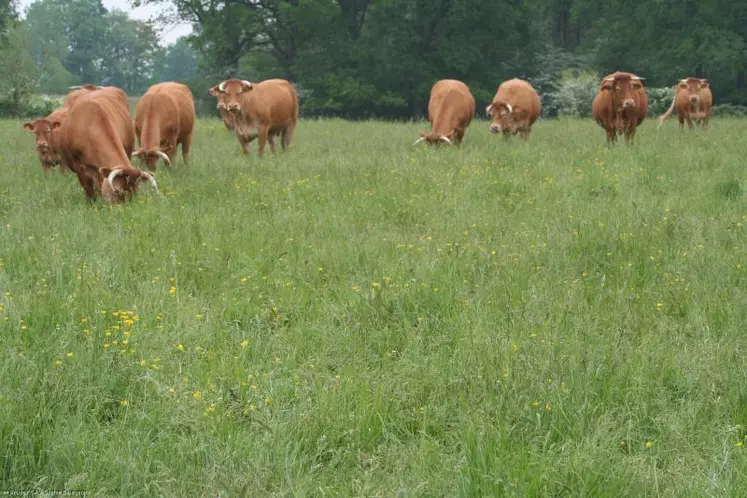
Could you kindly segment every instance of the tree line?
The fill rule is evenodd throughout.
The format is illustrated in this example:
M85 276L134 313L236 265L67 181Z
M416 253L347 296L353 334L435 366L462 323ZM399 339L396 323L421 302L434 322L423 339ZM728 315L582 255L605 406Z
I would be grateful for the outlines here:
M193 34L173 47L159 48L153 26L104 9L99 0L37 0L23 20L31 62L37 70L39 91L51 90L58 83L92 81L119 85L134 94L155 80L178 79L192 85L197 99L207 99L204 90L222 79L234 76L255 80L277 77L287 78L297 85L304 115L340 115L350 117L410 117L424 114L431 85L440 78L457 78L468 84L479 104L490 101L498 83L513 76L529 80L542 95L545 116L565 114L583 115L588 112L587 94L594 91L600 77L619 69L645 76L647 88L670 88L680 78L691 76L708 78L717 104L747 105L747 2L682 0L467 0L132 0L133 5L154 4L172 8L179 20L193 25Z

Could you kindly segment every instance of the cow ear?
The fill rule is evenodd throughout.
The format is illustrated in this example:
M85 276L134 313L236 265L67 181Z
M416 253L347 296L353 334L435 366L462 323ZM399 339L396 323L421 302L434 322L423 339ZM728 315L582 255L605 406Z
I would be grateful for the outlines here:
M252 90L253 86L251 82L246 80L242 80L241 82L243 91L248 91Z
M700 83L701 88L707 88L709 87L709 83L706 79L702 79L701 78Z
M62 123L58 121L56 121L51 123L50 122L50 127L52 130L56 130L60 128L62 125Z
M613 83L609 81L604 81L601 86L601 90L612 90L613 86Z
M28 131L34 131L34 123L32 122L28 122L23 124L23 128Z
M492 116L491 113L493 106L493 104L492 103L488 105L485 110L487 116L490 117Z
M208 93L213 96L218 96L219 92L220 94L219 85L216 85L209 89Z

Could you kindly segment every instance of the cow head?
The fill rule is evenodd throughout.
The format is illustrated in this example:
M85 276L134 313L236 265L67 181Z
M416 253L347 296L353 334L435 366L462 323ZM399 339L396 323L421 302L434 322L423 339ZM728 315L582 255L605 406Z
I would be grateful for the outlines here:
M621 73L604 79L600 90L609 92L612 96L612 102L615 109L631 109L637 107L636 93L644 87L641 82L643 78L625 73Z
M520 113L521 109L517 106L513 106L510 104L498 101L495 101L486 107L486 115L492 119L490 127L490 133L503 133L516 132L517 125L516 120Z
M49 117L30 122L23 124L24 129L35 134L35 147L40 160L45 166L51 166L60 162L60 156L56 146L57 135L59 132L58 128L63 124L59 120L51 119Z
M433 132L425 133L427 132L420 132L420 138L413 143L413 146L421 142L424 142L428 145L453 145L452 138L454 131L453 129L449 134L443 135Z
M693 106L698 106L700 103L702 90L709 87L707 80L698 78L686 78L679 81L677 91L682 92L686 95L688 102Z
M105 202L109 204L119 204L129 201L138 190L139 184L146 181L151 184L154 190L158 193L158 187L154 175L150 173L140 171L128 165L126 166L119 166L112 168L100 168L101 180L100 189Z
M160 144L160 149L152 150L137 149L132 155L132 157L139 157L143 159L148 168L154 171L159 160L163 160L167 166L172 166L169 155L165 152L171 151L171 145L166 140L162 140Z
M216 96L218 101L217 108L221 111L226 111L232 113L238 113L241 108L241 102L244 94L253 90L253 84L246 80L232 79L228 79L213 87L209 91L210 95Z

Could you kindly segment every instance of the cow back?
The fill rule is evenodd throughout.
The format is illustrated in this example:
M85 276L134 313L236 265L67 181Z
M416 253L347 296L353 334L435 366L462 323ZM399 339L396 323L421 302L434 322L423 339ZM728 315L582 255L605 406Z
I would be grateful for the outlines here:
M112 166L125 163L129 164L129 158L134 148L134 131L126 98L122 98L122 91L104 89L81 96L69 110L64 126L60 130L60 146L65 150L69 162L80 162L97 167Z
M268 124L271 129L283 128L296 123L298 116L298 100L294 87L285 79L270 79L254 84L251 91L245 92L242 107L243 112L259 122Z
M428 116L433 132L439 135L448 135L453 129L464 129L470 124L475 112L475 100L466 84L457 80L440 80L432 87L428 109Z

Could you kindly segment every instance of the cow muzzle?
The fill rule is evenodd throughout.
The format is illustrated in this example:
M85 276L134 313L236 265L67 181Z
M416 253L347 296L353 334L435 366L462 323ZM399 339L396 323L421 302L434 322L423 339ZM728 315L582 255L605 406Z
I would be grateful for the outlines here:
M502 129L500 125L496 124L491 124L490 128L490 132L493 133L498 134L496 133L501 133Z
M689 98L690 103L694 105L697 105L699 102L699 97L696 95L691 95Z
M226 107L229 112L233 112L235 113L239 111L240 109L240 108L239 104L228 104Z
M623 109L634 108L636 107L635 101L632 99L625 99L622 104Z

